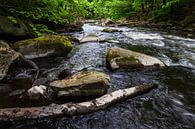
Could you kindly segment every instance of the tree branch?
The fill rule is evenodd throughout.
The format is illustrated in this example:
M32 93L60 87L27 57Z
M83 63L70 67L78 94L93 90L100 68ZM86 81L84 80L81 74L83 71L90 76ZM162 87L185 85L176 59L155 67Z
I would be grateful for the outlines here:
M96 99L90 101L78 103L66 103L61 105L53 104L52 104L48 106L38 107L20 108L16 108L0 109L0 121L16 120L33 119L38 119L47 117L66 116L71 116L76 115L85 114L93 112L100 110L105 109L110 106L114 104L123 100L128 99L146 92L156 87L155 85L140 85L142 86L137 86L130 88L119 90L113 92L105 95Z

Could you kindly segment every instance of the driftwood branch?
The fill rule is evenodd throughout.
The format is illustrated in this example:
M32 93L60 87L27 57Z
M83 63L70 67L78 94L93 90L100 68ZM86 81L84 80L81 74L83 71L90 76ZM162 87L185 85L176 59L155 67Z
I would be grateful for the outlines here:
M91 101L84 102L78 103L68 103L60 105L54 104L52 104L48 106L39 107L19 108L14 108L0 109L0 121L16 120L33 119L38 119L48 117L65 116L69 116L76 115L85 114L93 112L104 109L113 104L132 97L139 95L148 91L155 87L154 85L140 85L142 86L137 86L130 88L115 91L111 93L110 93L98 98Z

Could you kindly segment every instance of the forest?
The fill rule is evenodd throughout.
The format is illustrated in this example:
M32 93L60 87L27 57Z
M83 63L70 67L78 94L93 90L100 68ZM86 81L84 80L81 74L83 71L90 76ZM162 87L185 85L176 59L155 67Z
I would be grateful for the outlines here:
M13 23L17 23L17 19L24 19L29 21L32 28L34 32L39 33L60 28L60 25L73 25L81 23L81 19L104 19L109 18L114 20L125 19L139 20L143 21L143 20L155 22L164 21L177 21L173 24L178 24L178 21L185 26L192 23L194 19L193 15L194 15L193 9L194 7L194 0L32 0L19 0L15 1L9 0L1 0L0 7L1 7L0 11L0 15L8 17Z
M0 129L115 129L145 129L152 128L156 129L160 128L165 129L171 128L194 129L195 125L195 32L195 0L0 0Z

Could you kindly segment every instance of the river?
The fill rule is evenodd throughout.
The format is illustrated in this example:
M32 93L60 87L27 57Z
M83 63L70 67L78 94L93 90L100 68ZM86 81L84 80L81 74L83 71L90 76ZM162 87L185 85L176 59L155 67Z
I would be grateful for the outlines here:
M89 114L69 117L49 118L38 120L11 122L0 123L0 128L5 129L59 129L152 129L157 129L161 128L166 129L191 129L195 128L195 39L183 37L147 28L141 28L137 27L133 28L123 27L111 27L114 29L120 30L120 31L111 33L101 32L106 27L104 27L88 23L83 26L83 32L68 33L80 39L85 36L91 34L95 34L101 39L106 39L107 41L100 43L88 43L79 46L80 50L75 50L74 55L68 61L69 64L80 64L72 68L73 71L78 71L84 68L88 68L106 72L111 76L112 84L109 92L119 89L125 88L141 84L145 84L154 82L158 84L158 88L150 92L114 105L104 110ZM107 48L111 47L116 46L148 54L157 57L165 63L167 67L163 69L127 70L122 70L111 72L105 68L104 54ZM39 67L47 70L58 66L63 67L62 62L67 62L62 59L55 58L57 64L49 65L51 63L44 60L35 60ZM31 85L31 82L20 81L16 84L21 85L27 84ZM6 103L1 99L2 103ZM1 104L2 107L6 105Z

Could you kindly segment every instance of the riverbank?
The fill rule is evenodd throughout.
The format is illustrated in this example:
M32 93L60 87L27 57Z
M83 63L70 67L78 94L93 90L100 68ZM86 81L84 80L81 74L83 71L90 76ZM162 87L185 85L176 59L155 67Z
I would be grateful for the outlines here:
M194 38L195 36L195 24L193 24L186 26L179 24L177 24L173 22L156 22L158 23L150 22L138 21L136 22L130 22L128 26L131 27L143 27L155 29L161 31L169 32L169 33L173 34L177 34L185 37Z

